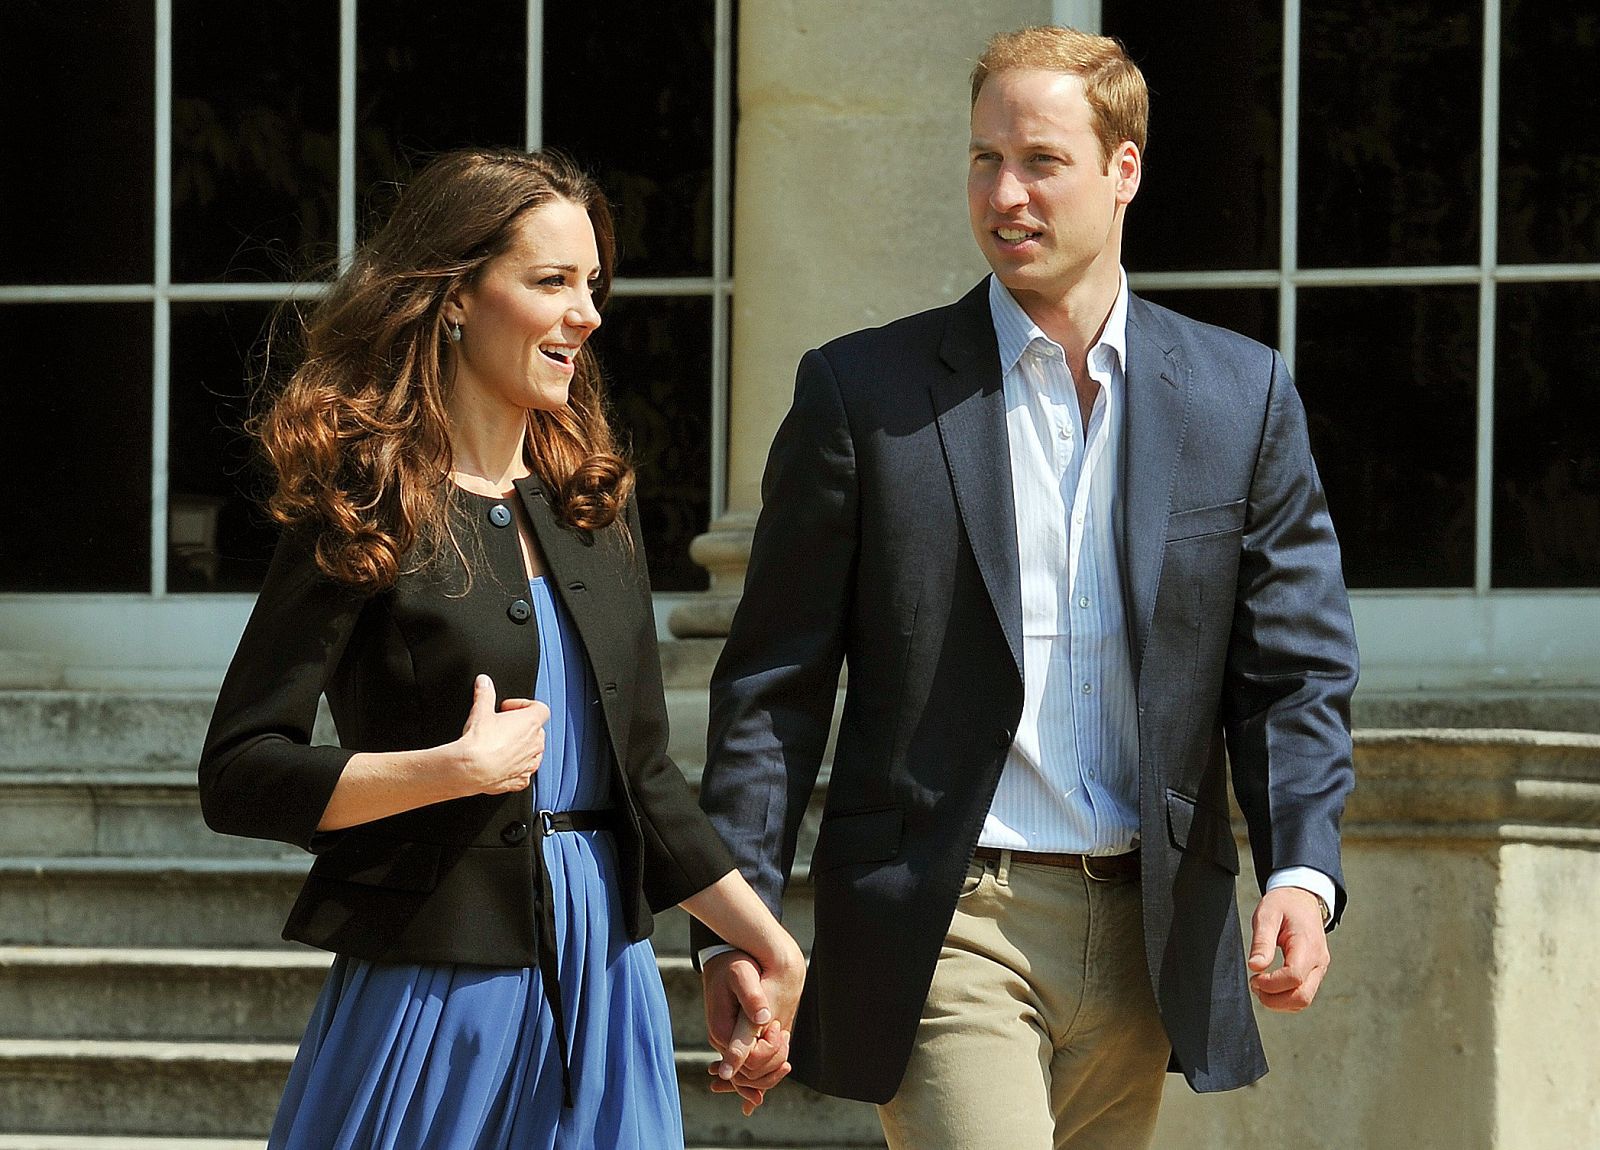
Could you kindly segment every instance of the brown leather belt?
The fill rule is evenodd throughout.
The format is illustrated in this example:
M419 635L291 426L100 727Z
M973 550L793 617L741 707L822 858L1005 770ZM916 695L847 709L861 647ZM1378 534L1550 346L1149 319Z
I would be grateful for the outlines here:
M1037 852L1014 850L1008 852L1012 863L1024 863L1080 870L1090 879L1096 881L1125 881L1139 878L1139 850L1113 855L1087 855L1058 852ZM1002 853L1001 848L978 846L974 852L974 860L999 863Z

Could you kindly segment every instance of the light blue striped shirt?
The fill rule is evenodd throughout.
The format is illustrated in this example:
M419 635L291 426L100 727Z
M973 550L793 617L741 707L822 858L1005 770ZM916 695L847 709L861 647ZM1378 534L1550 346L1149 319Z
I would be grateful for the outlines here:
M1086 428L1064 351L1032 321L996 277L990 279L989 302L997 337L1004 390L1021 579L1024 702L1022 716L979 840L985 846L1035 851L1118 854L1136 845L1139 825L1137 712L1114 532L1122 430L1128 289L1124 277L1100 339L1088 352L1088 371L1098 390Z
M1124 852L1139 844L1137 695L1127 639L1113 516L1120 494L1128 290L1125 272L1101 335L1087 355L1088 375L1099 387L1086 429L1064 351L1041 330L996 278L990 277L989 300L1002 370L1021 576L1025 704L980 840L980 845L1021 850L1100 854ZM1336 892L1331 878L1312 868L1294 866L1272 872L1265 889L1294 886L1312 891L1332 907Z

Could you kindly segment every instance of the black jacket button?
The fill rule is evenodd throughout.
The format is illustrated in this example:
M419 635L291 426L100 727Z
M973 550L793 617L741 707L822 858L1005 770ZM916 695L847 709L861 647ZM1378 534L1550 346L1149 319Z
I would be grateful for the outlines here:
M512 519L510 510L505 504L495 504L490 509L488 513L489 520L494 526L503 528L509 525Z
M524 623L531 617L532 611L530 604L525 599L517 599L511 603L507 611L509 618L519 624Z
M527 838L529 828L525 822L515 821L506 825L501 832L501 840L508 845L517 845Z
M1013 733L1008 729L1002 729L996 733L995 740L996 747L1009 748L1013 741Z

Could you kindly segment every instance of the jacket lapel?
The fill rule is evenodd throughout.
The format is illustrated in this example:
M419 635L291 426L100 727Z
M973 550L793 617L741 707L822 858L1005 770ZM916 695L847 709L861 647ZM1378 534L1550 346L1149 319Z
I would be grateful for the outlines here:
M930 386L939 432L962 523L972 547L978 567L1020 675L1022 671L1020 570L1004 397L996 339L988 306L987 278L952 308L939 353L951 372Z
M1125 411L1121 474L1122 502L1119 540L1123 572L1125 612L1130 631L1133 670L1136 682L1140 676L1145 646L1151 630L1177 466L1188 424L1188 407L1191 391L1188 366L1165 338L1155 314L1139 296L1129 296Z
M626 627L618 622L630 616L623 577L630 568L610 530L594 533L570 528L558 520L544 485L532 476L515 482L541 551L551 588L564 605L580 635L596 679L603 684L623 674Z

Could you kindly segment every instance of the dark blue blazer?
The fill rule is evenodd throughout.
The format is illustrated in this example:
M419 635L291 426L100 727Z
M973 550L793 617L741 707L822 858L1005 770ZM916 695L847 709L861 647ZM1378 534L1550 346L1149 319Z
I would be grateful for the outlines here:
M746 875L775 911L790 874L800 821L824 755L842 662L849 678L823 821L811 865L817 930L791 1056L798 1079L826 1092L882 1103L898 1089L936 960L1022 709L1020 577L1001 376L985 281L957 303L833 341L802 359L793 406L774 439L742 602L712 684L708 761L700 799ZM1133 298L1129 302L1122 488L1117 528L1138 709L1143 913L1147 966L1179 1069L1197 1091L1240 1087L1267 1070L1252 1011L1234 884L1240 866L1229 819L1227 760L1259 877L1288 866L1310 865L1334 877L1343 911L1338 825L1353 778L1348 716L1357 656L1337 544L1308 444L1304 411L1280 356L1261 344ZM716 940L700 927L696 947Z

